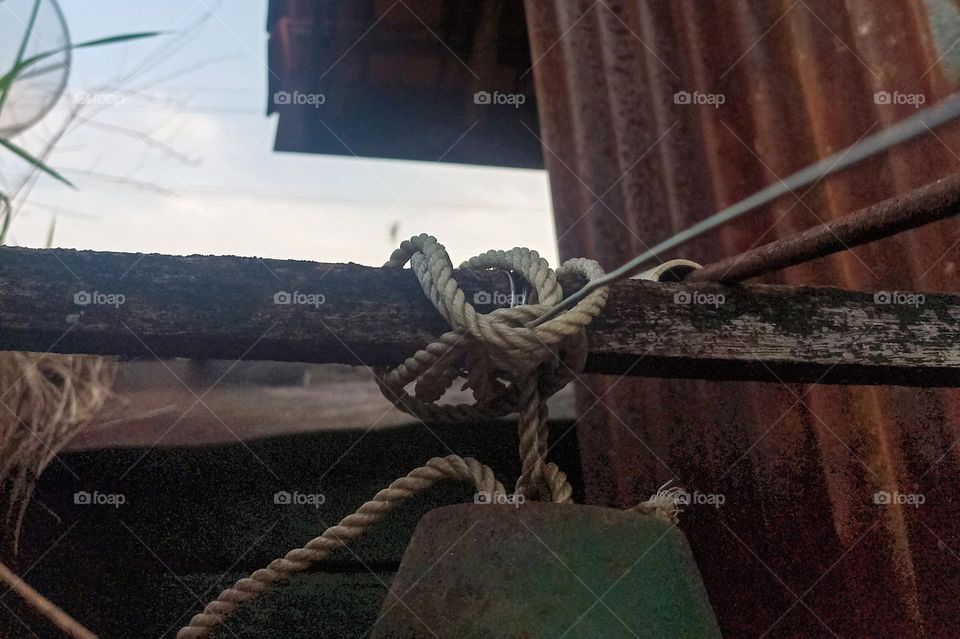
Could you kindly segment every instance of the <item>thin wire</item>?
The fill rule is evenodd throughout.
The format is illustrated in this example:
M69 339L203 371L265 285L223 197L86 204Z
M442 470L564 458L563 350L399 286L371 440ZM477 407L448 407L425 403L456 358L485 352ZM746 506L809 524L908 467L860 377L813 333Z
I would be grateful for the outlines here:
M821 160L701 221L649 249L613 271L591 282L527 325L534 328L572 307L596 289L630 276L661 253L681 245L758 207L796 190L847 168L861 161L897 145L929 132L960 117L960 93L954 93L940 102L926 109Z

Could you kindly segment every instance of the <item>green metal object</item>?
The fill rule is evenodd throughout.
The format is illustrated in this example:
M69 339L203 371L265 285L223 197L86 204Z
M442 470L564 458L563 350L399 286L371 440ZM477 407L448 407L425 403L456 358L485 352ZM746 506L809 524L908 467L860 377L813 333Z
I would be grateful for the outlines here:
M531 502L517 507L509 505L459 505L436 509L421 519L396 575L370 639L421 638L612 639L616 638L669 639L713 639L721 636L696 564L683 533L673 524L633 512L586 506Z

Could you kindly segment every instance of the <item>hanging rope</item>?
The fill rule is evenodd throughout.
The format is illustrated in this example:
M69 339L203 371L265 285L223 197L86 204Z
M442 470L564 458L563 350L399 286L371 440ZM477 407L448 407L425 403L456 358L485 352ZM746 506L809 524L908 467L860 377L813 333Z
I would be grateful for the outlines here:
M453 266L443 246L432 236L420 235L402 243L384 266L401 269L409 262L424 293L452 329L392 370L374 369L375 378L385 396L401 409L425 421L489 420L517 412L522 470L514 491L518 497L572 503L572 490L563 472L554 464L546 462L548 431L547 399L570 381L583 367L588 352L584 329L604 307L608 292L604 286L593 291L567 312L533 328L524 325L564 299L556 274L536 252L525 248L489 252L466 261L460 268L479 269L504 268L521 274L533 288L524 304L481 314L471 305L453 277ZM473 459L453 455L433 459L392 484L320 536L225 590L177 634L178 639L204 638L239 607L356 538L404 500L443 479L471 480L478 492L505 496L504 487L495 479L490 468ZM443 395L461 376L474 395L474 404L438 404ZM637 508L642 512L674 519L676 503L660 493ZM558 272L577 272L592 281L603 276L603 271L594 260L569 259Z
M359 536L404 500L422 491L442 479L454 479L472 481L478 492L493 494L505 494L502 485L496 481L490 468L472 459L452 455L444 458L433 458L427 464L412 471L406 476L395 481L356 511L325 531L302 547L288 552L284 557L273 561L266 568L255 571L249 577L238 580L233 586L223 591L183 628L177 634L178 639L207 637L214 628L243 604L262 594L275 585L306 569L312 564L325 558L333 551Z

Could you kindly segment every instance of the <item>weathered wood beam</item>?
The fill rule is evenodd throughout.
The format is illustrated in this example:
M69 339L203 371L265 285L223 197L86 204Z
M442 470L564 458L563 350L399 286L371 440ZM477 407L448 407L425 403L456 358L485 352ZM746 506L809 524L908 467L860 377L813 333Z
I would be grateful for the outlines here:
M144 255L85 251L0 248L0 349L112 355L124 358L175 357L320 362L377 365L397 363L447 328L409 272L352 265L230 257ZM960 386L960 294L929 294L888 304L876 302L874 294L837 289L756 285L727 287L711 284L663 284L632 280L615 285L605 311L589 330L591 353L586 370L592 373L729 380L942 386ZM510 285L505 272L460 272L457 279L470 296L483 291L505 299ZM281 291L300 294L304 303L276 304L273 297ZM572 291L583 282L565 281L564 288ZM83 294L94 297L92 303L81 305Z

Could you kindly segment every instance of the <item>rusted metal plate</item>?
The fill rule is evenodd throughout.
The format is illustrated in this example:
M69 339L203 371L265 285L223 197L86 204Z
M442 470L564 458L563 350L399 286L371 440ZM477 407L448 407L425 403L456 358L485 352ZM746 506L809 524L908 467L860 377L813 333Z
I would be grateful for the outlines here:
M420 521L394 580L371 639L481 637L512 639L572 637L594 639L620 637L709 639L721 636L684 534L673 524L634 512L578 505L529 502L521 505L456 505L433 510Z
M606 1L527 0L527 11L544 143L562 255L596 257L609 269L654 243L810 163L914 112L920 95L929 104L957 88L942 70L960 49L943 36L958 8L954 0L847 0ZM722 508L691 508L683 520L724 634L733 637L935 637L960 635L955 603L960 595L960 501L954 496L960 477L960 398L954 391L640 380L593 376L581 389L580 437L590 502L625 506L673 476L691 489L727 495ZM957 171L960 137L954 127L885 155L803 193L785 199L684 249L682 256L704 264L798 232ZM860 289L957 290L959 224L947 221L766 277L767 282L831 285ZM877 491L925 495L924 505L874 503Z

